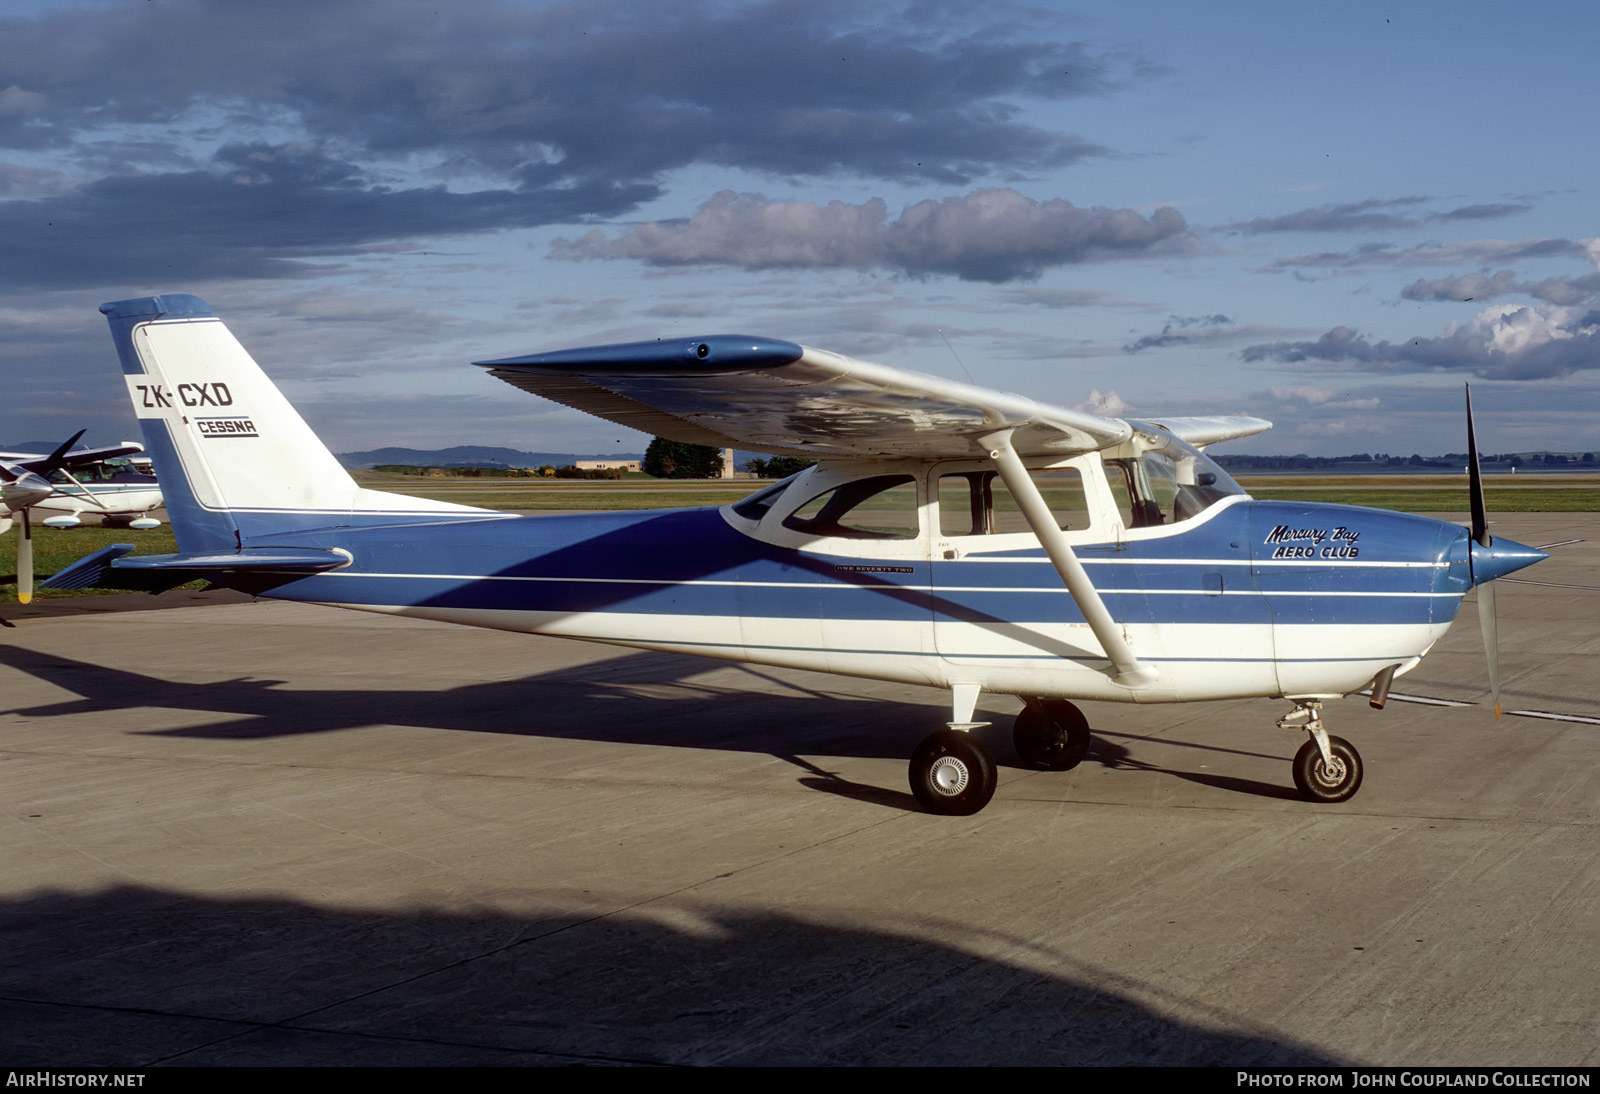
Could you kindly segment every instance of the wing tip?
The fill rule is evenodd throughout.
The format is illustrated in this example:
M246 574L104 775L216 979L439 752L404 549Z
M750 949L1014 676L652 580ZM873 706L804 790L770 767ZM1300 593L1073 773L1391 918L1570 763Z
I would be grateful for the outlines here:
M709 374L770 368L790 364L800 359L804 353L802 346L782 340L746 335L713 335L699 338L679 338L583 347L473 362L476 366L512 370L627 375Z

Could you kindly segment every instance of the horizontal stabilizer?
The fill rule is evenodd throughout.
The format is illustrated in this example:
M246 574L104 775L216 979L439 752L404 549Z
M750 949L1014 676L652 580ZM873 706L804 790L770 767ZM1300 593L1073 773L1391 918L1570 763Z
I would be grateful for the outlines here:
M115 560L124 555L131 553L136 547L132 544L111 544L81 559L39 583L38 588L71 591L95 588L117 588L122 586L104 583L104 579L108 576Z
M311 548L254 548L237 552L197 552L120 558L112 564L115 569L138 570L181 570L305 574L322 572L347 566L351 560L349 555L340 551Z
M310 548L258 548L235 552L196 552L128 557L135 547L131 544L113 544L84 558L42 582L41 589L77 590L96 588L160 591L195 580L206 580L225 585L241 584L231 578L246 577L253 586L278 583L275 579L291 579L347 566L352 559L341 551Z

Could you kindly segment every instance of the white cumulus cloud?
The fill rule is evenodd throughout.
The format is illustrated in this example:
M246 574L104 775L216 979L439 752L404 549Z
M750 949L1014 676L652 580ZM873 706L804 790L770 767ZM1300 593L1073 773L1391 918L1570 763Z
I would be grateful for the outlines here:
M995 282L1036 279L1049 267L1187 248L1188 225L1178 211L1163 206L1146 217L1133 209L1083 208L1063 199L1037 201L1011 188L979 189L965 195L915 203L890 221L886 204L877 197L861 203L773 201L760 194L720 192L687 219L640 224L613 238L596 229L577 239L555 239L550 256L565 259L631 258L658 265L715 264L754 268L830 268L885 269L912 276L953 275L964 280Z

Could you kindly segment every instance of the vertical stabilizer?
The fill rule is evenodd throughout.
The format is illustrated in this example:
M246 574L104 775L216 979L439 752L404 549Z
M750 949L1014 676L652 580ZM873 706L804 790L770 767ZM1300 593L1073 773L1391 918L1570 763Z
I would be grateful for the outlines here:
M161 484L181 551L238 548L253 535L301 529L483 512L468 507L371 491L359 487L210 308L198 297L176 294L107 303L100 308L109 320L131 399Z

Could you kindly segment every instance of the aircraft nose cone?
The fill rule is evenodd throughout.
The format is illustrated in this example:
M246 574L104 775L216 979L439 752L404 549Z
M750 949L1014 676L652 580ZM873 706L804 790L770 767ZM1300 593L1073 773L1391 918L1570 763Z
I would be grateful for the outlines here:
M1470 543L1470 553L1473 585L1478 585L1501 577L1547 558L1548 553L1507 539L1495 538L1489 547L1484 547L1474 542Z
M32 472L23 472L11 481L5 482L0 490L6 509L15 512L33 505L49 497L54 491L53 486L41 476Z

